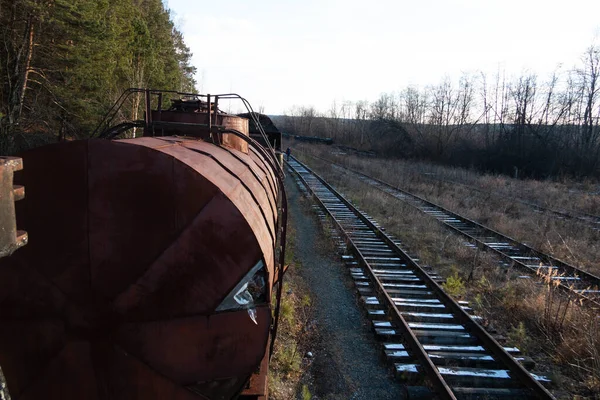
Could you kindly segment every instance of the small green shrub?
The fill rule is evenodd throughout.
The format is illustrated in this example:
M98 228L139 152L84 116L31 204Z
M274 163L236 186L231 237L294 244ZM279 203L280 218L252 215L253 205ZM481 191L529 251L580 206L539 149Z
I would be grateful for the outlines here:
M312 399L312 395L307 385L303 385L302 390L302 400L310 400Z
M522 350L526 349L528 342L529 338L527 333L526 328L523 322L519 322L518 326L512 326L508 334L509 339L513 342L515 346L519 347Z
M285 374L290 374L295 373L300 371L301 363L301 357L297 350L296 343L284 348L277 352L276 357L277 360L280 365L281 371Z
M293 325L295 322L295 312L294 307L292 301L287 298L288 297L283 297L281 302L280 311L280 318L284 321L290 325Z
M309 307L311 304L311 299L309 295L305 294L302 298L301 302L301 306L305 307Z
M476 309L480 309L479 310L484 308L483 305L484 305L483 301L483 297L481 293L477 293L473 299L473 303Z
M458 272L454 272L454 274L448 277L445 282L442 286L445 291L449 294L454 297L461 297L465 295L466 289L463 279L459 277Z

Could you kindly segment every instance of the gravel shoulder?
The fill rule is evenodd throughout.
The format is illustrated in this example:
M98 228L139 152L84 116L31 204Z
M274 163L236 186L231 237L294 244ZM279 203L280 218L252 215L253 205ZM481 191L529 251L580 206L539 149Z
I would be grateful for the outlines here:
M309 373L304 382L309 387L314 399L399 399L406 398L400 384L394 381L389 368L385 365L368 321L358 305L358 298L345 267L332 252L331 245L327 240L314 214L310 209L310 202L303 198L292 178L288 176L286 181L289 209L292 223L296 232L295 257L301 266L298 272L310 289L314 312L314 324L317 332L315 341L307 349L314 354Z

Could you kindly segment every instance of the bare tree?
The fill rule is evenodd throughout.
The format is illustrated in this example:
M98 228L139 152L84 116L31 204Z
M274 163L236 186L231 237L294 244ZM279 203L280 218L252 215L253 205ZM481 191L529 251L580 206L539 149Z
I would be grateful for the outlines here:
M424 130L429 101L429 93L427 90L421 91L415 87L408 87L399 94L400 100L398 118L408 133L415 141L417 145L422 148L425 144Z
M371 104L370 113L371 119L378 120L395 120L397 108L396 101L393 95L387 93L383 93L375 102Z
M340 110L338 110L337 102L334 100L330 108L328 113L328 117L329 117L327 122L329 131L333 140L337 140L340 129Z
M584 99L583 132L585 144L590 147L596 145L599 133L598 124L600 111L599 102L600 84L599 80L600 74L600 47L596 46L592 46L586 51L584 61L585 61L584 68L580 73Z
M360 138L359 143L362 146L365 142L365 137L366 129L364 121L367 119L369 106L368 102L363 100L364 101L359 101L355 103L354 116L355 125L354 123L355 130L359 137Z
M1 28L1 37L6 57L0 70L4 73L2 77L2 103L6 109L0 110L4 115L0 121L0 129L2 133L7 133L20 122L30 75L32 68L31 63L33 56L35 45L37 19L33 9L34 4L30 2L14 1L7 7L2 4L5 24Z
M599 164L598 159L600 155L600 129L599 125L600 115L600 47L593 45L588 48L583 57L583 66L575 70L573 82L576 88L576 95L574 103L574 117L575 122L578 127L576 142L578 163L578 169L590 172L596 170Z
M437 157L443 157L449 146L460 133L465 133L472 128L475 122L470 120L471 109L474 99L472 78L465 75L459 81L458 88L454 88L452 82L447 78L432 89L432 98L429 116L429 122L431 135L434 142L434 152Z
M318 115L316 109L312 106L308 107L301 107L300 111L301 131L306 136L315 136L314 128L315 122Z
M372 104L365 101L334 103L328 113L328 120L310 123L315 113L308 109L298 110L306 130L314 131L316 124L322 124L327 133L345 143L381 151L393 149L381 143L395 143L392 153L418 155L449 162L475 164L506 173L512 173L513 166L531 175L545 176L561 172L592 174L600 174L600 47L591 45L586 51L578 68L563 72L558 69L545 81L530 73L509 79L500 68L493 78L481 73L476 81L473 76L465 75L456 83L447 78L437 85L424 88L408 87L397 93L382 93Z

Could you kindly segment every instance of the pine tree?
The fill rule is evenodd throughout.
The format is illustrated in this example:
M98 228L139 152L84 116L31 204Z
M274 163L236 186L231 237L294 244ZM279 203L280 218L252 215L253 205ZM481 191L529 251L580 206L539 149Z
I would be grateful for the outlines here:
M146 87L193 91L195 68L190 65L191 54L180 33L174 25L169 12L159 0L0 0L0 24L3 43L0 47L0 74L2 81L0 88L0 142L4 144L3 152L24 146L14 141L15 137L39 138L43 135L43 140L87 137L108 109L126 88L133 87ZM137 118L142 107L140 97L133 97L125 109L128 118Z

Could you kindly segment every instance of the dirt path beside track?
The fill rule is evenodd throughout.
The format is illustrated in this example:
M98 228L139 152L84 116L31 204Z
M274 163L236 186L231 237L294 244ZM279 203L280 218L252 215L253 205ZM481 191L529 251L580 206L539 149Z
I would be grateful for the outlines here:
M310 209L310 203L303 198L294 181L288 176L285 181L288 195L289 213L296 232L295 257L301 266L298 272L310 288L313 308L317 339L310 350L314 355L306 383L315 399L347 399L364 400L405 398L400 384L394 381L389 368L383 362L376 341L369 324L360 308L353 284L344 266L336 255L331 253L331 244L324 242L327 240L314 214Z

